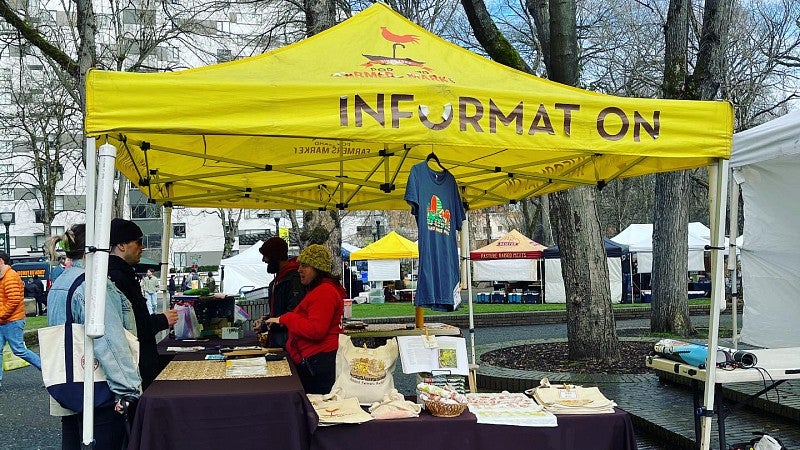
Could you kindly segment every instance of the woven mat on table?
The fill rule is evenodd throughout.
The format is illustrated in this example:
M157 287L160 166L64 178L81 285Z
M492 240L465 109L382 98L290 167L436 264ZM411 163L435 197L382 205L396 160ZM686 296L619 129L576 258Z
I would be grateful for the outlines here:
M172 361L167 366L158 376L156 380L193 380L220 379L231 378L226 376L226 366L224 361ZM252 376L255 378L266 377L291 376L291 369L286 359L278 361L266 361L267 371L267 375L259 376Z

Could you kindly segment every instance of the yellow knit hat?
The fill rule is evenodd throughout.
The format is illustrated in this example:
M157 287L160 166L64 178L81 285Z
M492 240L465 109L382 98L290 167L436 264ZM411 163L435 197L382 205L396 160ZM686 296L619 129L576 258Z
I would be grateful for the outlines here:
M312 244L304 249L298 257L298 262L312 267L318 270L330 273L332 269L332 257L327 247L317 244Z

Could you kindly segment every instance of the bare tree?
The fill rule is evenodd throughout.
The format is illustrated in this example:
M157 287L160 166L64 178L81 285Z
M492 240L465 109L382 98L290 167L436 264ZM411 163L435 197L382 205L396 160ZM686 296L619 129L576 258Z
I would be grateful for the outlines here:
M56 194L63 188L72 185L72 192L80 188L76 178L81 162L80 135L75 132L80 129L81 118L80 109L63 85L63 79L49 67L30 55L25 55L24 45L18 45L20 65L7 71L8 78L1 81L8 87L9 102L0 116L0 123L12 145L9 152L0 155L0 162L14 168L0 173L0 183L7 189L14 190L16 199L34 202L38 222L42 223L44 236L50 236L52 221L59 212L72 209L78 205L56 205Z

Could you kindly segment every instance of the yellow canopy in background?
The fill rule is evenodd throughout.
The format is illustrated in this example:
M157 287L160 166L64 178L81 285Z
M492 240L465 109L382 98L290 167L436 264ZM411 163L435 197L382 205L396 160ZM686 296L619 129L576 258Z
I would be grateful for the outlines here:
M350 261L367 260L415 258L419 258L418 245L394 231L392 231L382 238L359 250L350 253Z
M464 200L471 209L507 203L576 186L604 184L616 178L704 166L730 155L733 118L730 103L613 97L562 85L508 68L440 39L379 3L336 26L303 41L258 56L217 65L171 73L129 73L92 70L87 77L86 133L118 146L117 167L152 200L184 206L277 209L408 209L403 199L409 169L433 152L458 181Z

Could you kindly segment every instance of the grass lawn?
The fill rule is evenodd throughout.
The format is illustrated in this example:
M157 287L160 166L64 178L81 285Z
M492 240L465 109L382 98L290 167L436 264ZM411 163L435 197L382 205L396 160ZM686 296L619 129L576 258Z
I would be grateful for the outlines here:
M39 328L48 326L48 321L47 316L36 316L34 317L27 317L26 320L25 330L34 330Z
M352 319L379 317L413 317L415 313L415 307L409 302L399 302L395 303L371 304L352 304ZM476 314L487 313L540 311L565 310L565 304L513 304L501 303L495 304L475 303L472 308ZM425 316L469 314L468 307L463 303L461 308L454 312L437 312L426 309ZM635 304L614 304L613 308L649 307L649 303L637 303ZM709 305L709 299L693 299L689 301L690 305Z

